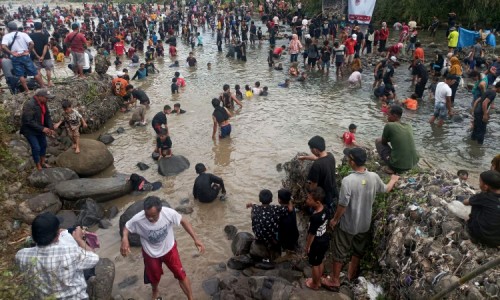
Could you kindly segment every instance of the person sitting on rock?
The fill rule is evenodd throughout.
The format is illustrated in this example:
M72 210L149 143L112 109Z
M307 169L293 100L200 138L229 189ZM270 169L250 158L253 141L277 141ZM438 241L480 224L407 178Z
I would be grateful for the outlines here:
M132 187L132 190L137 191L155 191L162 187L162 183L160 182L155 182L151 183L148 181L143 177L135 173L134 173L130 175L129 181Z
M156 147L154 151L154 153L158 153L159 154L158 159L159 160L163 158L170 158L172 155L172 142L168 133L168 129L161 129L156 140Z
M221 199L222 201L225 197L226 191L224 185L222 178L221 178L209 173L206 173L206 169L205 164L199 163L195 165L195 170L198 176L195 180L193 188L193 194L194 198L204 203L209 203L216 199L220 191L222 192Z
M55 215L49 212L45 212L37 216L34 220L31 226L32 230L32 238L36 245L35 247L20 249L16 255L16 263L22 272L27 275L29 287L34 294L34 298L39 299L51 298L58 299L89 299L86 290L87 285L85 280L84 271L95 267L99 260L99 257L85 241L83 238L84 234L81 227L76 227L70 235L67 230L60 230L60 221Z
M467 223L467 228L471 236L473 242L483 244L492 247L496 247L500 246L500 172L493 170L481 172L480 177L479 185L482 192L473 196L469 199L464 200L463 204L472 206L470 217Z
M278 233L278 225L281 218L287 215L289 211L291 211L289 207L273 205L269 205L272 201L273 195L271 191L267 189L260 190L259 197L260 205L249 203L246 204L246 208L251 208L252 229L257 241L264 243L269 248L280 253L281 250L279 244L276 238Z

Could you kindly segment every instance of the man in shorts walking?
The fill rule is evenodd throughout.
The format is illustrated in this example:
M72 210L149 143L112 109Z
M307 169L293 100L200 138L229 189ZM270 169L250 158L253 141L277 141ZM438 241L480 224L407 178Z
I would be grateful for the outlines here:
M436 118L439 118L438 125L440 127L443 125L444 121L447 117L452 115L451 101L452 91L451 86L456 82L456 77L452 75L448 75L445 80L445 82L441 82L437 84L435 94L435 104L434 113L432 117L430 118L429 123L433 124Z
M178 252L173 230L174 225L178 226L181 225L189 235L193 238L194 242L200 253L204 253L205 248L203 244L196 235L190 223L174 210L163 206L160 199L155 196L148 196L144 202L144 210L138 213L127 222L124 227L120 251L123 257L131 252L128 238L129 232L139 234L142 246L142 253L145 265L144 280L144 284L152 284L152 300L160 299L158 286L163 273L162 268L162 263L165 263L179 282L181 288L189 300L193 299L191 284L183 268Z
M347 277L350 282L357 277L360 261L370 240L370 228L372 213L372 208L375 198L376 193L390 192L400 177L397 175L392 175L389 182L386 186L376 173L368 171L365 166L367 155L365 150L361 148L347 148L343 151L348 160L348 164L352 168L353 172L342 180L339 202L334 217L330 221L330 225L333 229L332 249L333 253L333 263L331 279L323 278L321 283L325 288L338 292L340 287L340 274L343 264L349 257L350 253L352 253L348 270Z
M79 25L73 22L72 27L73 32L68 34L63 42L70 47L73 60L73 72L79 77L84 77L83 72L83 67L85 64L85 51L87 41L84 35L79 32Z
M27 33L17 31L17 25L13 20L7 24L7 27L10 32L2 37L2 49L4 53L11 56L11 60L13 68L13 72L15 76L19 77L20 81L25 93L28 93L28 87L26 81L26 76L33 76L42 89L45 86L41 76L30 58L30 54L34 48L34 43Z

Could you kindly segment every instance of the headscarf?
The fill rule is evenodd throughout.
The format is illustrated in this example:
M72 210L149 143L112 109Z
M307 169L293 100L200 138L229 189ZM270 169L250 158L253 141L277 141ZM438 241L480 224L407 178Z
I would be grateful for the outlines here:
M450 60L451 66L450 70L450 74L460 76L462 75L462 70L459 59L457 57L453 56Z

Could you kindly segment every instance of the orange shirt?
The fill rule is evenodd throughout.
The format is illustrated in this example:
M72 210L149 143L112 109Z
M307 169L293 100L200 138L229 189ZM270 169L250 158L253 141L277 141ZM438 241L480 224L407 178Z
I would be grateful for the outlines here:
M412 110L417 110L418 105L418 101L414 99L410 98L408 98L402 102L405 106L407 109Z
M128 87L128 83L125 79L121 78L116 78L112 80L112 88L115 95L124 97L127 94L126 89L127 85Z
M420 59L423 64L424 62L424 52L423 48L419 47L415 49L414 54L414 59Z

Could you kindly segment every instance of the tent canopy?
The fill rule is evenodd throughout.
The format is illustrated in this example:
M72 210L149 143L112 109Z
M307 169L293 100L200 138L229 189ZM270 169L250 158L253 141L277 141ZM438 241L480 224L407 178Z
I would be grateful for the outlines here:
M473 31L462 28L459 28L459 35L458 48L462 48L471 46L475 44L476 43L476 39L480 37L480 35L478 31ZM489 34L488 35L486 39L486 44L487 44L493 47L496 47L496 38L494 34L490 34L489 35L490 31L486 31L484 32Z

